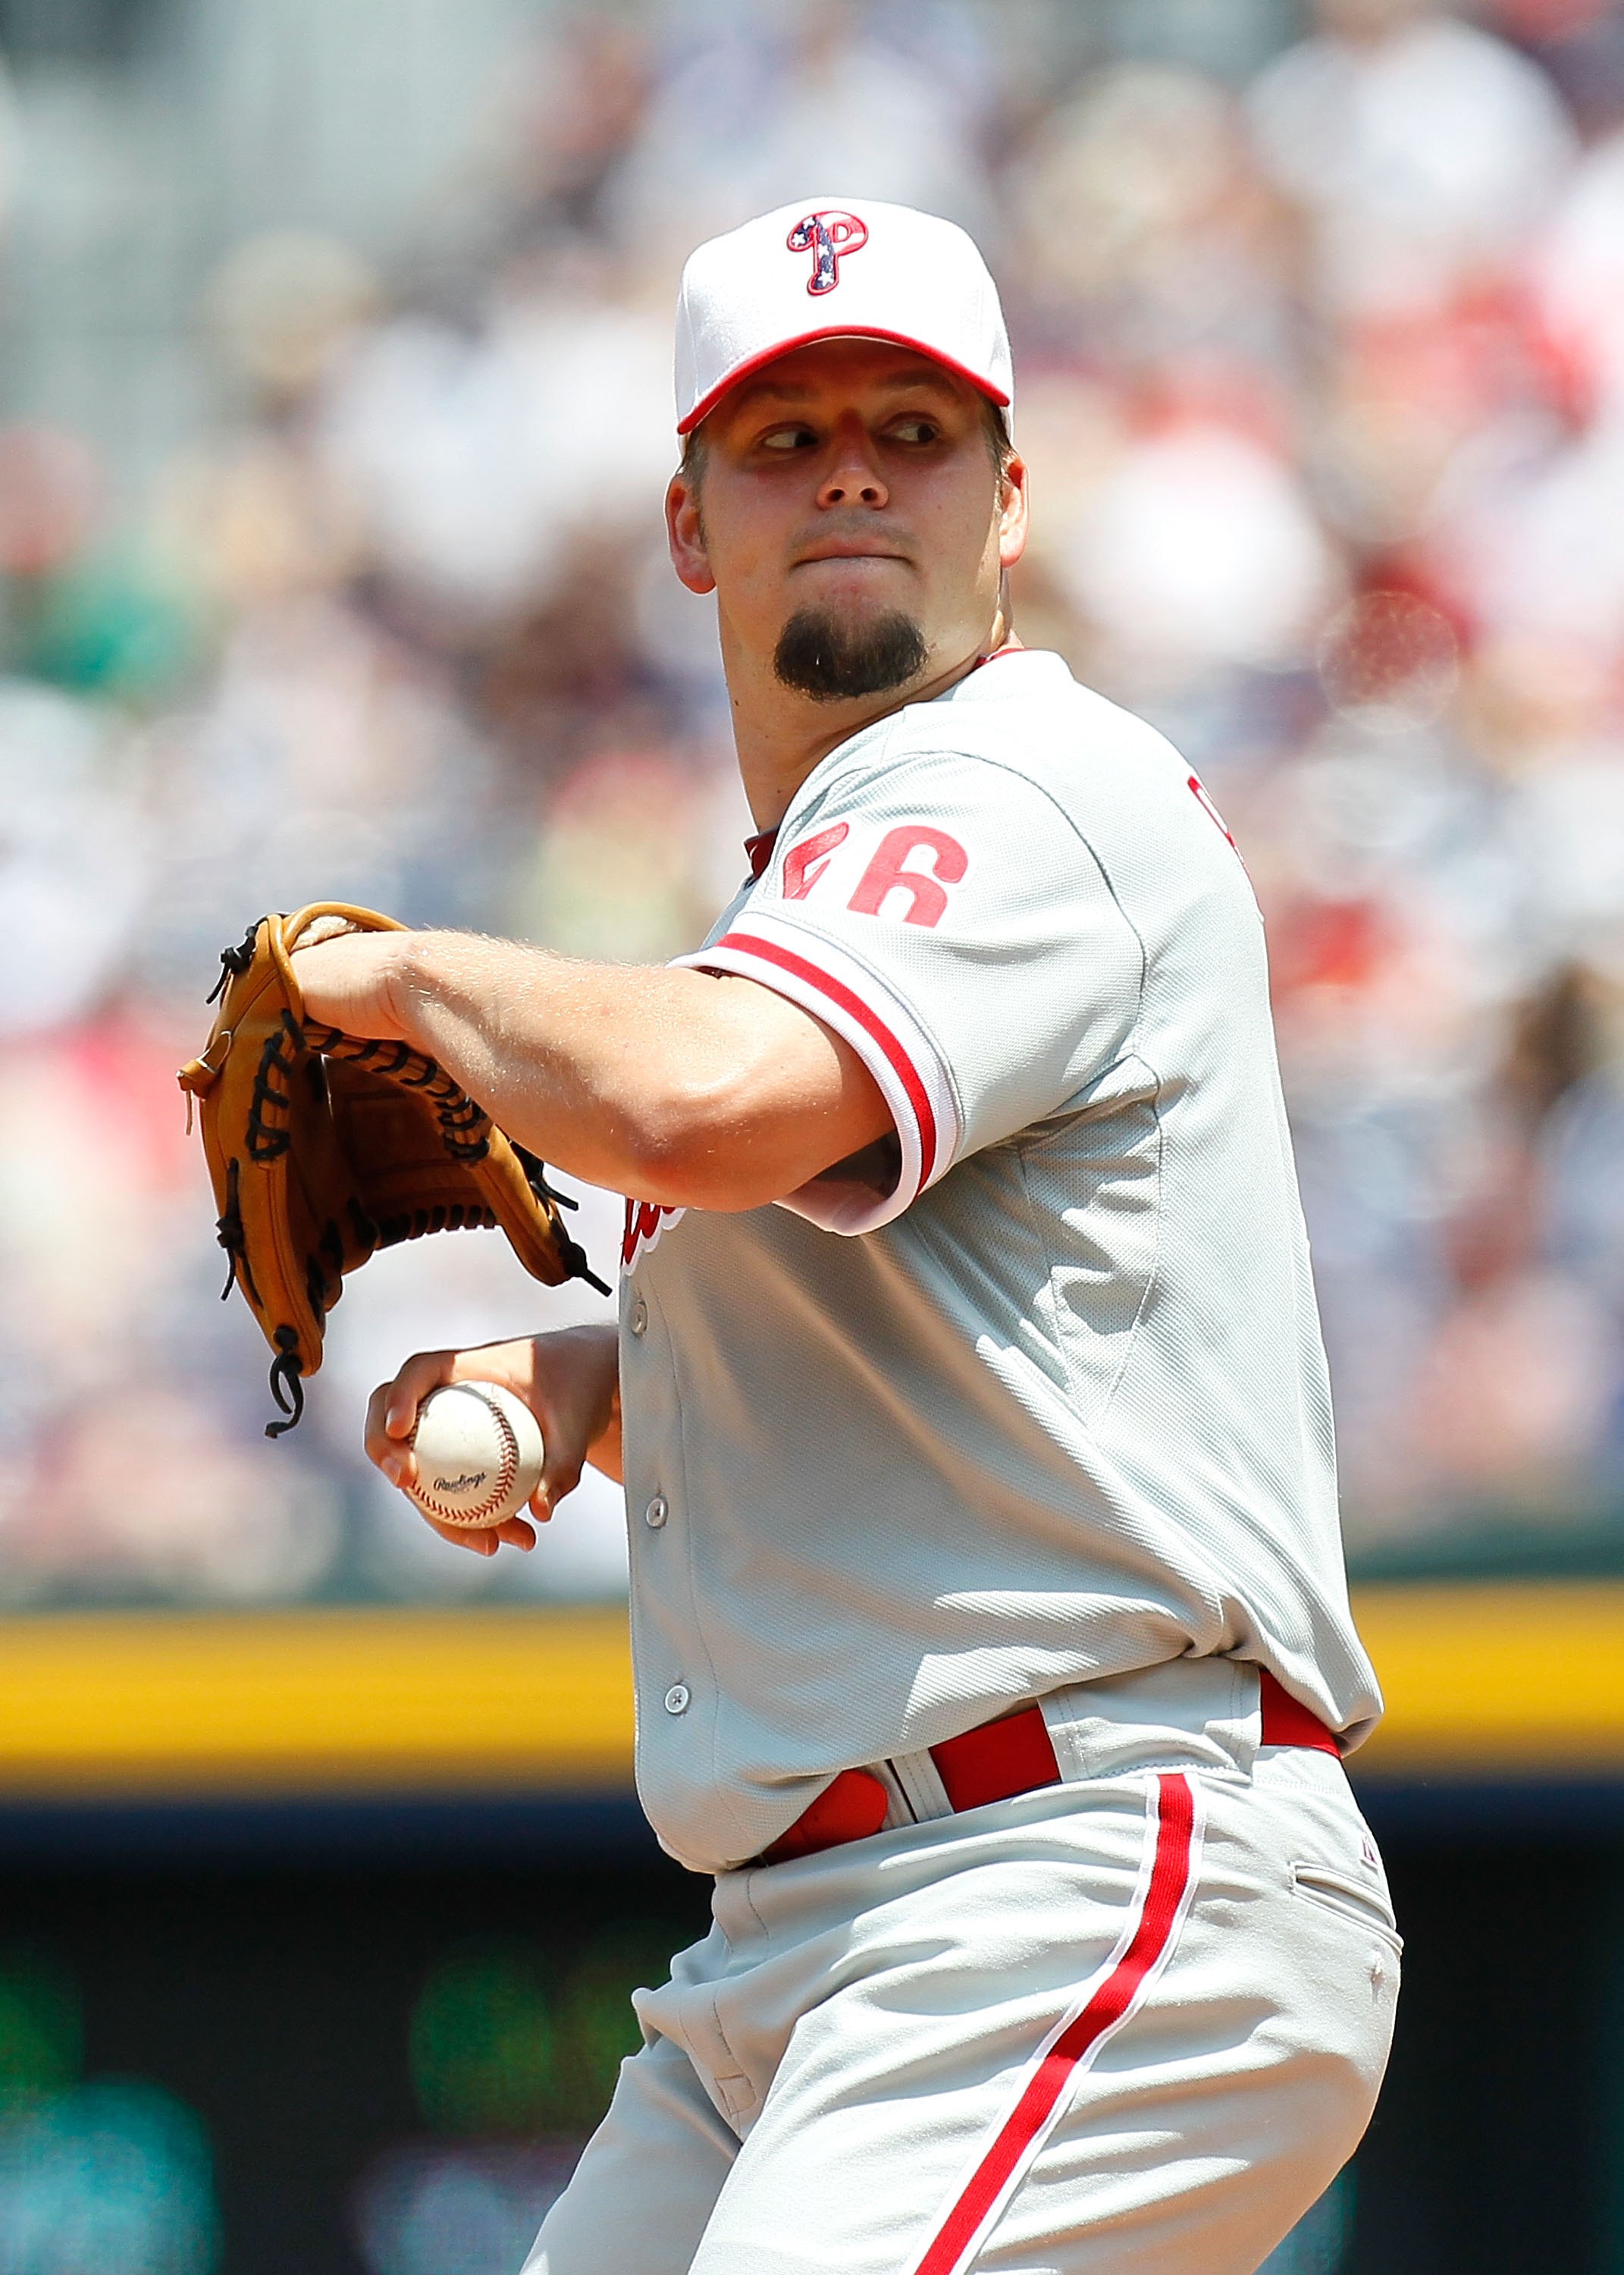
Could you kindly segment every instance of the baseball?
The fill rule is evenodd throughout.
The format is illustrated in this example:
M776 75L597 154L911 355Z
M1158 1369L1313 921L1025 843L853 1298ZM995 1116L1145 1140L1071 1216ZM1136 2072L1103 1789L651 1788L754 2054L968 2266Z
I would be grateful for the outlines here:
M540 1482L544 1461L544 1444L540 1426L528 1407L510 1391L493 1382L469 1381L437 1388L422 1402L412 1438L419 1474L410 1495L427 1514L442 1523L472 1529L493 1528L521 1511Z

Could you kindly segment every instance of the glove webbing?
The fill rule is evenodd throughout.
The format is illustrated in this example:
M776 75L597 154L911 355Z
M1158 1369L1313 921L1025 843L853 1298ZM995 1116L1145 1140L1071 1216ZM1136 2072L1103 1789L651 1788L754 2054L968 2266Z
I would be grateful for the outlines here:
M471 1163L484 1160L489 1153L490 1117L432 1059L400 1043L353 1037L329 1025L306 1021L302 1039L312 1051L340 1059L386 1077L406 1088L421 1090L434 1107L448 1153L459 1162Z

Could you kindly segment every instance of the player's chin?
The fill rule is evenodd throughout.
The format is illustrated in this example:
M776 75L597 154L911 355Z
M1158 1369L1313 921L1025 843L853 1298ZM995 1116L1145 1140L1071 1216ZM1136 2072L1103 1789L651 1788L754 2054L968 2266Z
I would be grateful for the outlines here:
M810 600L791 615L782 630L774 657L774 673L782 684L817 701L849 700L892 692L916 682L925 670L930 651L915 615L877 593L859 605L830 605Z

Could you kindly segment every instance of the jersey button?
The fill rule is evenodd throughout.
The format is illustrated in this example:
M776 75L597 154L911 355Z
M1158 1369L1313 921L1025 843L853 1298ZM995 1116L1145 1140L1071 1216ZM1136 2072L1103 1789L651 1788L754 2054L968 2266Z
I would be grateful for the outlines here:
M645 1513L645 1522L650 1529L657 1531L664 1527L669 1513L667 1497L661 1493L657 1493L648 1504Z
M671 1686L665 1694L663 1703L665 1710L670 1715L678 1716L686 1712L691 1703L691 1691L686 1684L679 1682Z
M646 1305L640 1297L635 1300L631 1309L628 1322L632 1336L640 1338L646 1332L648 1318Z

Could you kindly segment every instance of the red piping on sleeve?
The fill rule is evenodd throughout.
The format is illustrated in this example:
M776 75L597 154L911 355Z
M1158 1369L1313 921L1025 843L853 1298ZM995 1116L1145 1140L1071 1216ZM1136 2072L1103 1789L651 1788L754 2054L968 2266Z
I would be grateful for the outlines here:
M850 989L804 958L755 935L735 931L713 945L717 949L732 949L767 961L819 990L859 1024L879 1047L902 1084L918 1129L921 1159L919 1190L927 1186L935 1169L939 1140L935 1116L924 1083L900 1041L869 1007Z

